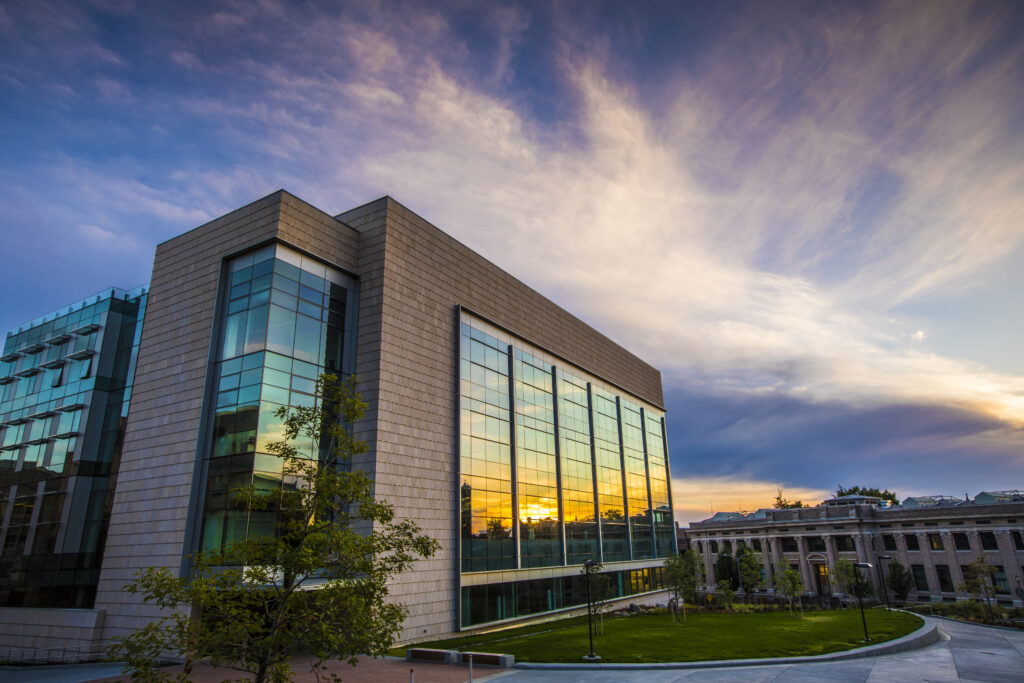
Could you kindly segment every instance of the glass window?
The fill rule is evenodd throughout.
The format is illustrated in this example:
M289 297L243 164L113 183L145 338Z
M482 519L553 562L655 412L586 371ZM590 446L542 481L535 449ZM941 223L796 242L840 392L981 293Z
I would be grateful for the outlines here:
M1004 566L1000 565L995 567L996 571L993 575L993 582L998 594L1010 594L1010 587Z
M916 551L920 550L919 540L916 534L906 534L905 539L906 545L908 550Z
M1016 550L1024 550L1024 538L1022 538L1022 533L1019 531L1012 531L1011 534L1013 540L1014 546Z
M911 567L912 573L915 583L916 590L919 592L928 592L929 588L924 566L919 564L913 564Z
M272 304L270 308L268 329L266 345L267 350L289 356L292 356L295 330L295 312Z
M247 313L244 311L233 315L229 315L224 322L223 334L223 338L220 359L227 359L242 355L245 348L245 333Z
M891 534L885 534L882 536L884 549L887 551L897 551L897 546L895 536Z
M999 550L995 534L990 531L983 531L979 534L983 550Z
M940 534L936 533L928 533L928 540L930 549L934 551L940 551L944 549L943 543Z
M970 551L970 546L967 534L963 532L957 532L953 534L953 538L956 550L961 551Z
M949 566L943 564L939 564L935 566L941 592L954 592L954 587Z

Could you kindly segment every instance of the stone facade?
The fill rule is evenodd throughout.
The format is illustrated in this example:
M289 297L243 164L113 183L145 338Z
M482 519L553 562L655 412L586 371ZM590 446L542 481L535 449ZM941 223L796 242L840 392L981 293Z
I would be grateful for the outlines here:
M719 513L715 518L690 524L687 535L693 548L701 552L707 576L714 577L713 567L721 552L734 553L740 542L762 555L768 587L775 567L781 564L798 567L808 595L831 595L840 591L830 578L839 559L872 564L871 579L877 594L882 596L877 568L880 563L884 572L891 562L898 562L911 571L917 571L922 585L908 596L910 600L942 602L969 598L956 587L963 582L962 568L982 555L988 564L1003 568L997 599L1003 604L1021 606L1024 594L1024 500L1014 502L986 504L964 501L921 507L908 505L884 507L866 500L861 504L823 504L812 508L777 510L760 510L753 514Z
M276 241L353 277L358 284L355 366L359 391L370 407L355 434L371 447L362 462L353 463L373 475L377 495L395 505L399 516L413 519L442 546L438 554L397 579L391 594L409 607L403 640L443 636L457 630L459 515L458 482L458 315L462 308L501 326L653 406L664 407L659 372L387 196L334 218L282 190L164 243L157 248L129 415L94 612L98 615L83 642L121 637L159 614L121 590L139 568L159 565L181 572L200 535L197 505L205 490L203 459L208 440L219 295L227 258Z

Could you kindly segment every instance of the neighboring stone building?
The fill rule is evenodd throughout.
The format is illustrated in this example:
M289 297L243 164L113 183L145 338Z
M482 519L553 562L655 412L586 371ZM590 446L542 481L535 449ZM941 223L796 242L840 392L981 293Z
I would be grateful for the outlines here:
M707 520L689 524L690 541L703 555L707 575L713 577L713 566L720 553L734 553L741 542L761 554L765 561L766 584L770 587L773 572L781 563L799 570L808 595L830 596L839 591L831 577L837 560L872 564L871 580L878 589L878 564L885 570L891 562L899 562L914 574L917 589L909 598L920 601L951 601L968 598L955 587L963 582L963 568L980 555L998 569L995 578L999 602L1020 606L1024 597L1024 496L1014 492L982 492L972 500L941 496L906 498L900 506L885 506L882 499L866 496L847 496L827 500L815 507L791 509L761 509L753 513L721 512Z
M278 462L264 447L280 433L274 411L280 404L304 404L320 371L355 376L369 410L355 430L370 450L355 466L372 474L376 492L442 544L439 554L397 579L391 594L409 607L403 640L444 636L469 627L570 608L585 602L579 567L588 558L600 559L621 596L650 592L662 587L661 559L675 549L661 378L656 370L388 197L333 217L281 190L158 246L148 297L113 294L110 309L135 306L118 318L93 314L89 329L51 330L51 315L8 336L0 388L13 398L0 407L0 500L6 500L0 567L0 645L75 647L127 634L157 613L120 590L140 567L157 565L186 571L188 553L273 529L272 518L231 508L227 492L238 483L279 481ZM31 590L32 581L9 567L65 565L41 540L44 526L30 510L52 508L50 478L78 491L90 450L77 449L57 475L35 476L56 462L52 447L72 433L52 425L73 406L108 417L80 422L83 443L103 435L102 463L88 508L98 524L84 572L71 575L78 592ZM118 370L76 387L76 397L39 393L35 378L57 362L79 364L79 338L107 338L117 331ZM48 513L62 549L79 540L78 493L64 498L64 516ZM136 358L130 342L137 328L125 322L146 308Z

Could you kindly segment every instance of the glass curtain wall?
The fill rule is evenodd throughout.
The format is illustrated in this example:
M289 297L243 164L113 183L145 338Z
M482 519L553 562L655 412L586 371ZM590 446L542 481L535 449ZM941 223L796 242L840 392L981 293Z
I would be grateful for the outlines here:
M219 344L214 371L215 401L210 449L206 458L207 480L200 545L203 550L216 550L244 537L273 535L276 523L275 512L238 510L231 502L233 489L250 485L269 490L283 485L279 457L268 452L268 444L283 440L283 427L275 412L282 406L308 406L313 404L316 378L324 371L344 378L350 371L351 324L346 324L354 299L352 278L281 245L272 245L229 261L222 294ZM299 440L295 445L312 456L312 443Z
M31 607L92 607L113 493L113 475L117 469L141 323L147 295L144 287L129 292L112 288L33 321L8 334L0 364L0 605Z
M516 568L516 559L513 525L513 498L509 364L508 347L493 337L464 323L461 327L461 482L462 572Z
M559 455L561 463L561 480L566 547L566 564L582 564L587 560L599 556L594 483L593 462L591 452L591 431L589 411L589 393L586 381L557 369Z
M656 547L656 556L663 557L671 553L675 547L675 535L670 493L664 435L664 419L660 415L644 410L645 427L645 444L647 451L648 466Z
M630 560L630 555L623 484L623 474L617 401L615 396L605 391L591 387L592 415L594 430L594 456L597 468L597 482L603 558L604 562Z
M620 405L623 451L625 467L627 498L629 513L630 536L632 544L632 559L648 559L654 556L653 536L651 507L649 499L647 467L645 455L641 407L621 398Z
M554 422L555 408L554 403L552 366L529 354L516 349L514 355L516 446L518 505L521 567L555 566L563 564L560 519L558 499L558 477Z

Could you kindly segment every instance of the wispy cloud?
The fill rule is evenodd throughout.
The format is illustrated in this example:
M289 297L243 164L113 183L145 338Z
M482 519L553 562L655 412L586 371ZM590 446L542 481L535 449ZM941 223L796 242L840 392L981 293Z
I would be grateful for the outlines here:
M728 444L731 481L795 481L796 474L776 478L749 464L740 449L771 462L770 437L786 443L815 431L807 420L842 413L861 427L896 407L914 406L891 434L905 453L886 453L895 462L919 452L1006 454L1024 427L1024 377L994 371L975 359L944 357L932 348L929 322L903 317L899 305L968 291L1024 249L1024 123L1019 116L1024 47L1014 34L1011 6L954 2L787 8L752 3L718 21L699 49L651 66L636 61L653 22L634 12L615 34L600 29L600 10L514 6L475 8L473 33L459 27L466 7L379 3L344 9L268 1L231 2L152 20L147 52L108 40L87 11L46 4L37 13L0 13L0 32L17 43L0 76L23 90L68 88L67 70L80 62L101 90L60 96L101 108L87 124L108 135L116 97L134 96L133 117L152 122L153 132L121 137L118 154L62 153L35 159L20 187L31 195L30 178L58 177L61 196L47 198L62 224L119 233L131 222L141 249L282 185L328 210L391 194L665 371L666 382L749 411L753 401L785 410L725 426L702 445ZM956 434L916 433L913 427L940 416L972 416ZM22 37L27 28L58 48L50 56ZM542 48L543 65L528 57Z

